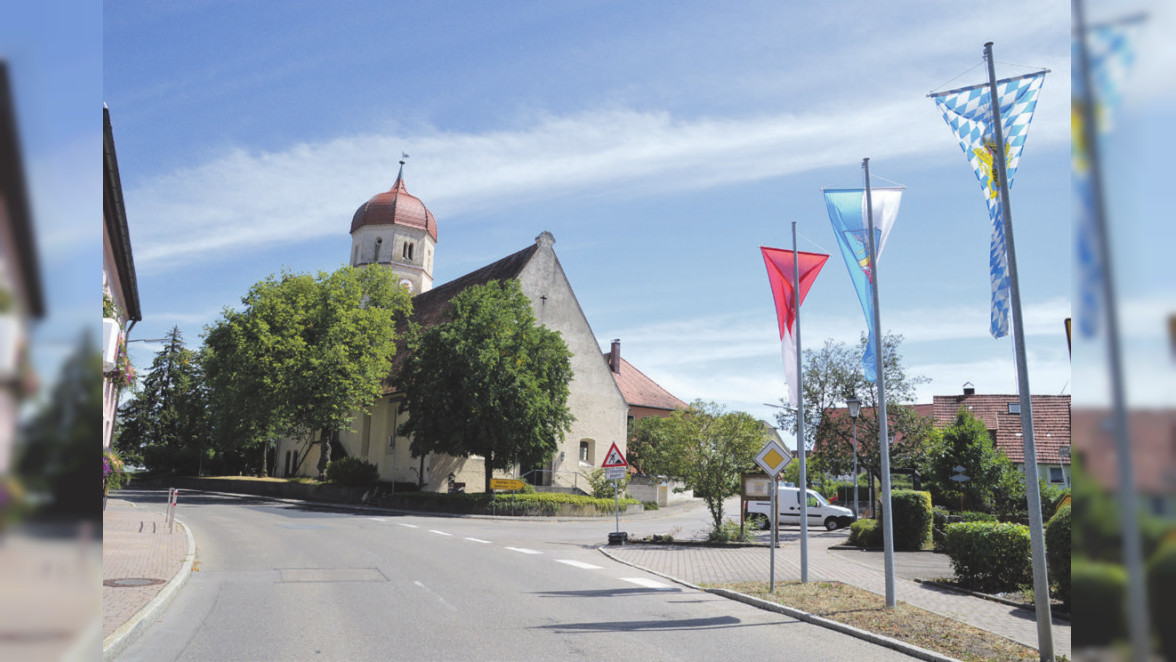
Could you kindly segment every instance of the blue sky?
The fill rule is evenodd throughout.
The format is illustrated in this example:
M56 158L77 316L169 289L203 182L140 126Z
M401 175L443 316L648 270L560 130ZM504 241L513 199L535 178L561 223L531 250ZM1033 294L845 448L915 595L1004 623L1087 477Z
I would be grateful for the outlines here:
M833 253L802 309L802 336L809 349L830 338L854 343L866 326L836 246L819 189L862 185L861 159L869 156L875 185L898 183L909 187L880 265L882 327L903 335L907 372L932 379L918 390L921 402L972 382L981 393L1014 393L1016 380L1011 339L988 336L988 219L978 182L927 92L984 81L983 43L993 40L999 77L1050 68L1011 196L1033 393L1071 393L1071 369L1061 320L1070 315L1072 246L1069 153L1070 3L993 2L984 13L956 3L913 2L897 10L874 3L641 3L286 3L268 12L258 3L208 1L196 3L114 2L102 12L102 98L111 111L145 317L132 337L156 338L178 324L192 346L224 306L235 306L251 284L280 269L331 270L347 262L351 214L371 196L391 187L402 151L410 154L404 179L439 220L434 282L443 283L524 247L545 229L556 236L556 250L602 347L620 337L624 356L683 400L702 398L769 419L785 388L773 307L759 246L791 247L791 221L797 221L801 250ZM1154 115L1154 102L1124 108L1133 128ZM1145 103L1168 94L1141 65ZM145 368L158 345L133 343L132 359ZM1153 286L1139 305L1153 314L1168 290ZM1162 349L1159 332L1142 333Z

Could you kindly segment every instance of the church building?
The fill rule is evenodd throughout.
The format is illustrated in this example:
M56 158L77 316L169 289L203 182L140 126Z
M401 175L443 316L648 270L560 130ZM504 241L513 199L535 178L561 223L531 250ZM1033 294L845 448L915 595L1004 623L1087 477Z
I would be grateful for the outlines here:
M599 467L613 442L625 453L629 407L554 250L555 237L543 230L529 246L434 289L433 270L438 233L436 220L420 199L408 193L403 176L403 161L400 173L391 189L374 196L355 211L351 226L351 265L356 266L377 264L398 274L401 285L413 294L413 322L425 326L447 322L452 298L467 288L494 280L516 279L531 302L537 322L560 333L571 353L573 377L569 385L568 407L575 419L560 449L550 461L539 467L523 467L497 477L519 477L537 486L568 491L589 491L586 474ZM480 457L461 458L435 454L414 458L410 452L410 438L395 434L410 413L401 411L402 394L389 387L367 414L357 412L349 430L342 431L332 446L332 458L359 456L378 467L381 481L415 485L425 491L447 491L453 484L463 484L468 491L480 491L484 483L484 463ZM276 470L280 476L317 475L319 445L302 440L285 440L279 443ZM406 363L403 348L393 361L392 376Z

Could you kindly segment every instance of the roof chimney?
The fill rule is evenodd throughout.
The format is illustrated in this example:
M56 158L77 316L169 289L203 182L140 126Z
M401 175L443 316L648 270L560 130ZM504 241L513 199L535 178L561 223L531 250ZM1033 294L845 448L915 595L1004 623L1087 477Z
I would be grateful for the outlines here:
M975 394L975 390L974 385L970 382L966 382L963 386L963 394L966 396L970 396Z
M609 364L610 368L614 373L619 374L620 372L620 339L613 339L611 342L611 349L609 357Z

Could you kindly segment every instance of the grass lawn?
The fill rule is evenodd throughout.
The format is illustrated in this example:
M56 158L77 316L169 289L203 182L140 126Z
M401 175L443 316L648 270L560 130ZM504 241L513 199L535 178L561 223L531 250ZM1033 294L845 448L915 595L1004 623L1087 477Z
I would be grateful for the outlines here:
M822 582L777 582L775 594L769 594L767 582L745 582L741 583L705 585L709 588L724 588L800 610L962 660L1038 660L1038 654L1034 649L954 620L899 602L894 609L886 609L884 597L846 584Z

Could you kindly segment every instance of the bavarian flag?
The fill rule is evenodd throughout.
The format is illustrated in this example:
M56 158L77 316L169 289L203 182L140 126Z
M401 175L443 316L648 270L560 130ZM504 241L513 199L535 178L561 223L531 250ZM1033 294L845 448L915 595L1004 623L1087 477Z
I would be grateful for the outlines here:
M991 221L990 268L992 303L990 318L990 332L996 339L1007 335L1009 330L1010 286L1002 207L994 164L994 156L997 150L989 84L983 84L931 94L974 169L985 197ZM1005 146L1007 185L1011 188L1046 71L1042 71L997 81L996 92Z
M1097 136L1108 133L1112 126L1112 117L1121 97L1121 88L1134 59L1134 44L1146 16L1139 15L1107 23L1090 26L1086 29L1085 43L1076 38L1072 40L1071 92L1072 96L1072 171L1076 203L1076 278L1079 284L1077 315L1079 333L1088 338L1095 336L1105 311L1102 296L1103 263L1094 206L1091 164L1085 138L1084 116L1087 104L1091 106L1097 125L1093 133ZM1081 51L1085 45L1093 89L1087 89L1081 65Z
M866 197L864 189L823 189L825 200L831 222L851 279L865 315L868 332L868 340L863 357L863 369L865 378L872 383L877 380L877 364L874 346L874 313L872 289L875 273L874 265L870 262ZM871 205L874 228L875 255L880 260L887 238L897 216L903 188L871 188Z
M793 408L798 407L799 399L797 360L799 349L796 345L795 332L798 313L795 296L796 290L794 272L794 250L761 247L776 308L788 394L788 401ZM795 251L799 275L799 301L803 302L814 280L830 255Z

